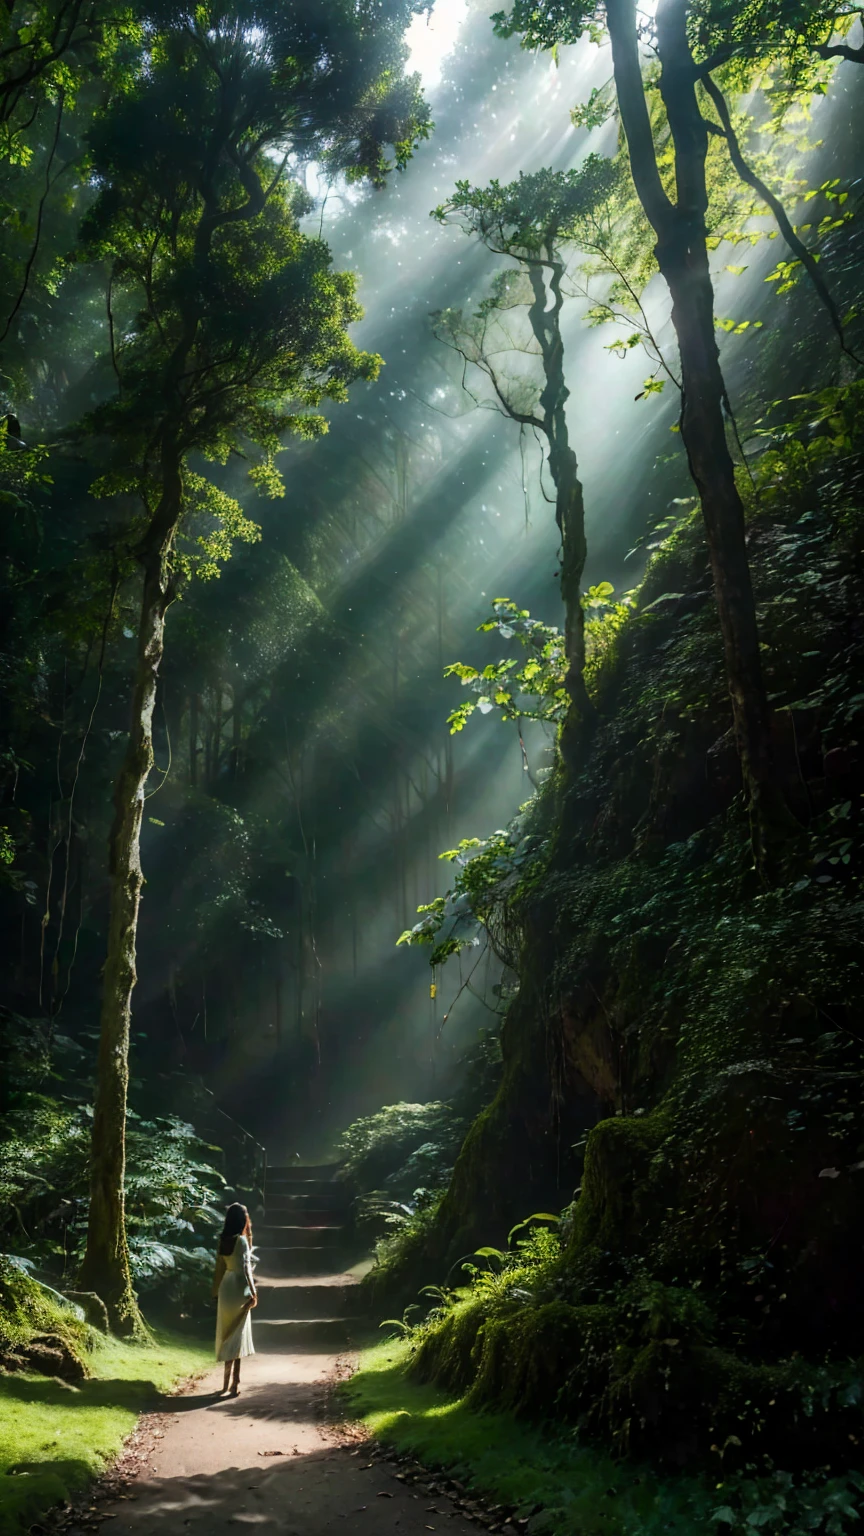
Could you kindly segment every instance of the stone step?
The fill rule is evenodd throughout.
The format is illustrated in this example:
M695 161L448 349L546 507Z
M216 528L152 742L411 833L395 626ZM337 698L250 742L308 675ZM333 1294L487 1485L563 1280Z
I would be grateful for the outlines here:
M310 1246L269 1246L261 1251L255 1273L263 1279L270 1277L310 1275L320 1275L328 1272L343 1273L352 1260L346 1252L336 1247Z
M256 1249L272 1246L290 1246L305 1243L306 1238L293 1236L308 1232L345 1232L347 1223L338 1220L339 1213L317 1211L315 1220L308 1219L305 1212L276 1212L274 1219L269 1221L264 1216L254 1225L253 1240Z
M341 1165L335 1163L319 1165L268 1165L266 1172L268 1182L273 1179L280 1181L296 1183L310 1180L327 1181L334 1179Z
M277 1234L286 1227L326 1227L338 1224L347 1213L341 1209L323 1209L304 1204L295 1204L285 1210L271 1212L273 1219L268 1221L266 1210L257 1220L254 1227L255 1241L259 1242L259 1235L265 1231L271 1234ZM267 1241L276 1241L277 1237L268 1237ZM261 1243L265 1240L262 1236Z
M253 1313L253 1321L291 1320L296 1321L327 1317L343 1317L354 1311L359 1311L356 1283L332 1284L318 1282L282 1284L261 1278L258 1282L258 1304Z
M259 1228L255 1235L256 1245L263 1252L276 1248L311 1247L332 1247L339 1246L340 1240L344 1239L344 1228L340 1225L324 1225L318 1226L304 1225L279 1227L268 1227L264 1230L269 1234L265 1237Z
M334 1213L340 1220L350 1209L354 1197L341 1186L333 1186L332 1192L299 1194L294 1191L268 1189L263 1204L263 1210L268 1213L265 1220L277 1212L281 1221L294 1219L287 1213L295 1213L300 1221L317 1214L323 1217L325 1224L333 1220Z
M254 1345L257 1353L291 1353L318 1348L327 1350L345 1348L350 1344L352 1320L344 1318L325 1318L302 1320L262 1320L253 1325Z
M345 1208L350 1204L352 1196L348 1186L336 1183L332 1184L319 1180L311 1180L295 1184L275 1185L268 1179L265 1191L265 1206L266 1210L279 1209L287 1209L297 1202L313 1204L319 1209Z

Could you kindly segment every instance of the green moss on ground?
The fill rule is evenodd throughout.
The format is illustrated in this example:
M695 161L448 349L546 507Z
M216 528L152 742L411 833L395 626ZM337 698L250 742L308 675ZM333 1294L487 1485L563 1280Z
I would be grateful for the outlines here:
M639 1462L619 1463L595 1447L581 1446L573 1435L533 1426L508 1413L473 1411L463 1398L409 1376L410 1344L392 1340L363 1351L357 1373L342 1389L347 1409L359 1418L375 1439L416 1456L427 1467L444 1469L491 1503L514 1505L525 1515L538 1513L536 1529L544 1528L554 1536L686 1536L697 1530L713 1528L710 1515L719 1498L713 1484L694 1478L667 1479Z
M183 1379L201 1372L211 1361L211 1351L200 1344L159 1334L151 1345L130 1344L111 1339L97 1341L88 1359L91 1377L76 1388L57 1379L23 1372L0 1376L0 1530L7 1536L23 1531L53 1506L82 1489L114 1460L141 1413L150 1410Z

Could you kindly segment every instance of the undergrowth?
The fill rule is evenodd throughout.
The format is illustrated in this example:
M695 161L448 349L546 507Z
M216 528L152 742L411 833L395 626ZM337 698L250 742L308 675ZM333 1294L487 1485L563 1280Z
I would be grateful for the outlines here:
M830 1536L851 1536L864 1480L855 1472L795 1480L780 1472L755 1478L724 1474L721 1467L715 1476L664 1475L647 1462L615 1459L566 1428L545 1423L540 1427L510 1413L474 1410L462 1396L433 1385L418 1383L409 1370L410 1343L391 1340L362 1352L357 1373L342 1389L346 1406L378 1441L415 1456L428 1468L444 1470L490 1503L515 1505L522 1519L530 1518L530 1530L554 1536L692 1536L696 1530L747 1536L759 1528L771 1536L801 1536L815 1532Z
M688 514L659 542L633 606L617 625L591 683L599 717L576 770L558 772L515 829L465 852L452 890L413 932L440 963L454 913L505 939L521 984L504 1026L504 1070L499 1092L471 1129L444 1197L408 1254L387 1254L390 1288L409 1278L431 1312L411 1333L412 1372L482 1408L554 1416L613 1453L711 1469L734 1490L713 1516L717 1525L844 1531L855 1501L864 1427L864 1329L858 1300L864 1278L864 1047L859 1008L864 865L864 721L861 386L812 395L789 422L765 425L764 449L752 466L750 545L773 722L773 754L793 828L770 886L755 871L702 530ZM509 1223L570 1186L560 1230L497 1253ZM454 1271L471 1247L478 1251L468 1285L454 1287Z
M89 1189L89 1159L92 1122L91 1058L81 1044L37 1021L22 1019L5 1011L3 1020L6 1105L0 1138L0 1244L55 1286L73 1286L85 1242ZM217 1166L221 1150L200 1140L193 1126L175 1115L158 1116L129 1109L127 1117L125 1201L131 1263L136 1288L150 1301L193 1307L208 1290L216 1231L221 1224L226 1179Z

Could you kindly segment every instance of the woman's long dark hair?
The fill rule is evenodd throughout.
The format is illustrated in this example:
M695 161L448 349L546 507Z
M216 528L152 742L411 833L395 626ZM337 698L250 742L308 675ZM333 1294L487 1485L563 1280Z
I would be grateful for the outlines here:
M242 1203L236 1202L227 1207L223 1230L219 1239L218 1251L222 1255L227 1257L232 1253L237 1237L242 1234L246 1236L251 1246L252 1230L248 1209Z

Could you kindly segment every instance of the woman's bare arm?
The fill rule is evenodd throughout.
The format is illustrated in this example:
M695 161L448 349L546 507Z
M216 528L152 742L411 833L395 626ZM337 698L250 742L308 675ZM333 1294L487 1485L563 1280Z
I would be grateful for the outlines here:
M251 1292L251 1299L249 1305L253 1307L257 1304L257 1291L251 1259L251 1246L247 1238L244 1237L244 1272L246 1282Z

